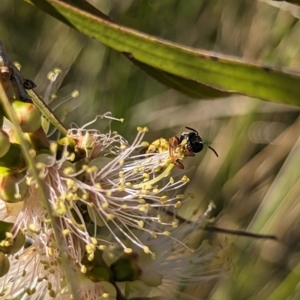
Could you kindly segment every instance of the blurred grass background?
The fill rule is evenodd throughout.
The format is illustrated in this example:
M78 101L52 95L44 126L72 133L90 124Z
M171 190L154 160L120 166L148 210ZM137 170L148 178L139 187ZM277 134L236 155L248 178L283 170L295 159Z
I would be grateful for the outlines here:
M216 226L278 235L279 241L264 241L204 232L203 237L217 243L234 242L235 249L230 255L233 259L230 276L204 285L199 285L197 289L189 292L200 299L300 299L299 281L300 275L298 264L300 260L300 203L300 146L299 135L300 131L299 108L265 102L241 96L213 100L193 99L163 86L135 67L121 55L78 33L20 0L2 0L0 7L0 36L11 58L22 65L22 73L27 78L33 79L41 96L49 85L46 74L54 68L60 68L62 72L51 89L57 96L52 106L71 94L74 89L79 90L80 96L62 105L57 111L68 127L73 121L79 126L94 119L95 115L111 111L114 117L125 118L125 123L112 122L112 129L121 132L130 142L134 138L137 126L148 126L150 131L146 138L151 141L161 136L170 137L183 131L185 126L197 129L204 140L210 143L219 152L219 158L206 149L194 158L188 158L183 162L191 180L186 192L195 194L195 199L182 209L181 214L189 219L192 214L199 215L205 211L210 200L216 204ZM262 1L232 0L191 0L187 1L173 0L95 0L90 2L118 23L160 37L182 44L277 66L300 70L300 22L295 16L298 8L293 8L294 16L288 11L269 5ZM108 124L108 120L98 120L93 126L103 130Z

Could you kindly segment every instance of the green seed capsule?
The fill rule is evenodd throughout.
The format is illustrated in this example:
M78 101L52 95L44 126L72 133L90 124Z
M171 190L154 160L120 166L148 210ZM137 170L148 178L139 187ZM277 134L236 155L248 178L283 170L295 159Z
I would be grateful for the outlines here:
M37 130L41 127L41 114L37 107L32 103L23 102L18 100L13 100L12 102L12 106L14 109L16 113L19 123L21 127L24 132L33 132Z
M19 202L23 200L27 193L28 187L25 180L23 175L17 172L15 172L8 168L4 167L0 167L0 198L4 201L14 203Z
M5 130L0 129L0 157L3 157L8 151L10 147L10 143L8 134L4 131Z
M4 276L8 273L10 267L10 263L9 260L4 253L0 252L0 278Z

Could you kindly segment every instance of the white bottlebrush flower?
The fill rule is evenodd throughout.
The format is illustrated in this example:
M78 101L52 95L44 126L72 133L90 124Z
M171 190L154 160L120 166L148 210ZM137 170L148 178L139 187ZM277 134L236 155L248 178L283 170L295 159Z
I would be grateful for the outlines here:
M94 258L105 248L115 242L127 253L131 253L135 247L150 257L149 252L154 257L155 246L158 240L163 246L166 240L182 245L181 236L172 235L177 224L174 219L167 221L162 217L166 209L173 211L180 206L185 197L180 193L180 188L190 180L185 176L176 179L170 176L174 165L170 163L168 151L149 154L142 153L145 146L143 139L147 128L138 128L137 136L131 145L122 137L115 133L103 134L95 130L73 129L68 132L69 142L58 142L51 145L51 153L37 153L34 159L46 192L46 197L51 208L55 223L53 224L48 212L40 199L35 180L28 172L26 178L29 189L29 195L24 201L23 207L15 219L15 234L19 229L26 235L32 245L21 249L17 254L9 255L11 267L8 274L0 279L1 292L0 300L24 294L31 295L30 299L46 299L54 296L60 299L71 296L68 290L61 260L62 252L68 257L71 270L77 274L81 272L85 288L78 284L78 295L84 299L114 299L115 290L108 281L112 278L93 273L99 266L99 262ZM56 240L52 226L57 226L61 234L60 241ZM1 215L7 217L10 212L3 213L1 207ZM124 240L131 241L130 247ZM156 242L148 243L152 238ZM69 144L70 139L76 143ZM113 239L106 238L111 235Z
M117 279L120 275L120 280L127 283L122 287L128 289L130 297L155 297L155 299L199 299L199 297L191 295L185 292L185 288L194 287L209 280L219 277L222 273L223 265L221 261L214 261L221 250L219 247L212 247L205 241L195 249L190 249L188 246L191 241L191 234L196 232L200 228L208 222L207 216L211 208L210 206L207 212L195 223L187 222L170 231L173 239L162 236L152 238L144 232L137 231L136 234L143 243L152 249L154 255L150 256L146 254L138 247L131 245L133 250L131 254L120 254L119 258L112 262L111 268ZM111 253L104 257L109 261ZM129 240L127 243L132 244Z
M0 289L0 299L58 299L65 300L70 299L70 294L67 281L64 272L64 267L61 262L61 256L57 250L52 253L44 251L51 251L50 248L41 243L42 239L37 239L34 244L25 249L23 248L15 255L10 255L10 266L9 273L0 280L1 284ZM114 300L116 295L114 287L108 282L103 281L95 283L88 279L78 270L74 270L72 279L76 282L76 292L78 299L91 299L96 300L101 299Z

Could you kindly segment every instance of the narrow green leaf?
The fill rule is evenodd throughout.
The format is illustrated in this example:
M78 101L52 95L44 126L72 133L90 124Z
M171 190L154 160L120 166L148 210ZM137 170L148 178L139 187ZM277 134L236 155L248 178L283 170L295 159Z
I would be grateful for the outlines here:
M279 2L288 2L296 5L300 5L300 0L274 0L272 1Z
M110 21L101 12L97 13L95 8L91 9L87 12L65 1L51 0L27 0L27 1L50 14L68 25L110 47L117 51L127 53L135 60L143 64L148 65L158 70L209 86L221 91L238 93L266 100L283 103L296 105L300 105L300 73L262 66L262 65L251 64L240 60L186 47L153 37L126 27L118 25ZM82 8L83 2L76 1Z

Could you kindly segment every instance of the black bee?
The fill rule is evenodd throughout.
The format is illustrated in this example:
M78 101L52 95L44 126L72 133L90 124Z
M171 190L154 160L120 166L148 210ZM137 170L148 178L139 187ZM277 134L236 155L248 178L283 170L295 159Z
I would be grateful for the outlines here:
M169 151L170 157L173 163L179 168L183 169L184 167L180 161L186 156L195 156L195 153L198 153L202 151L204 145L205 145L214 152L217 157L218 157L217 151L205 143L203 141L196 130L189 127L185 127L192 132L184 132L169 139Z

